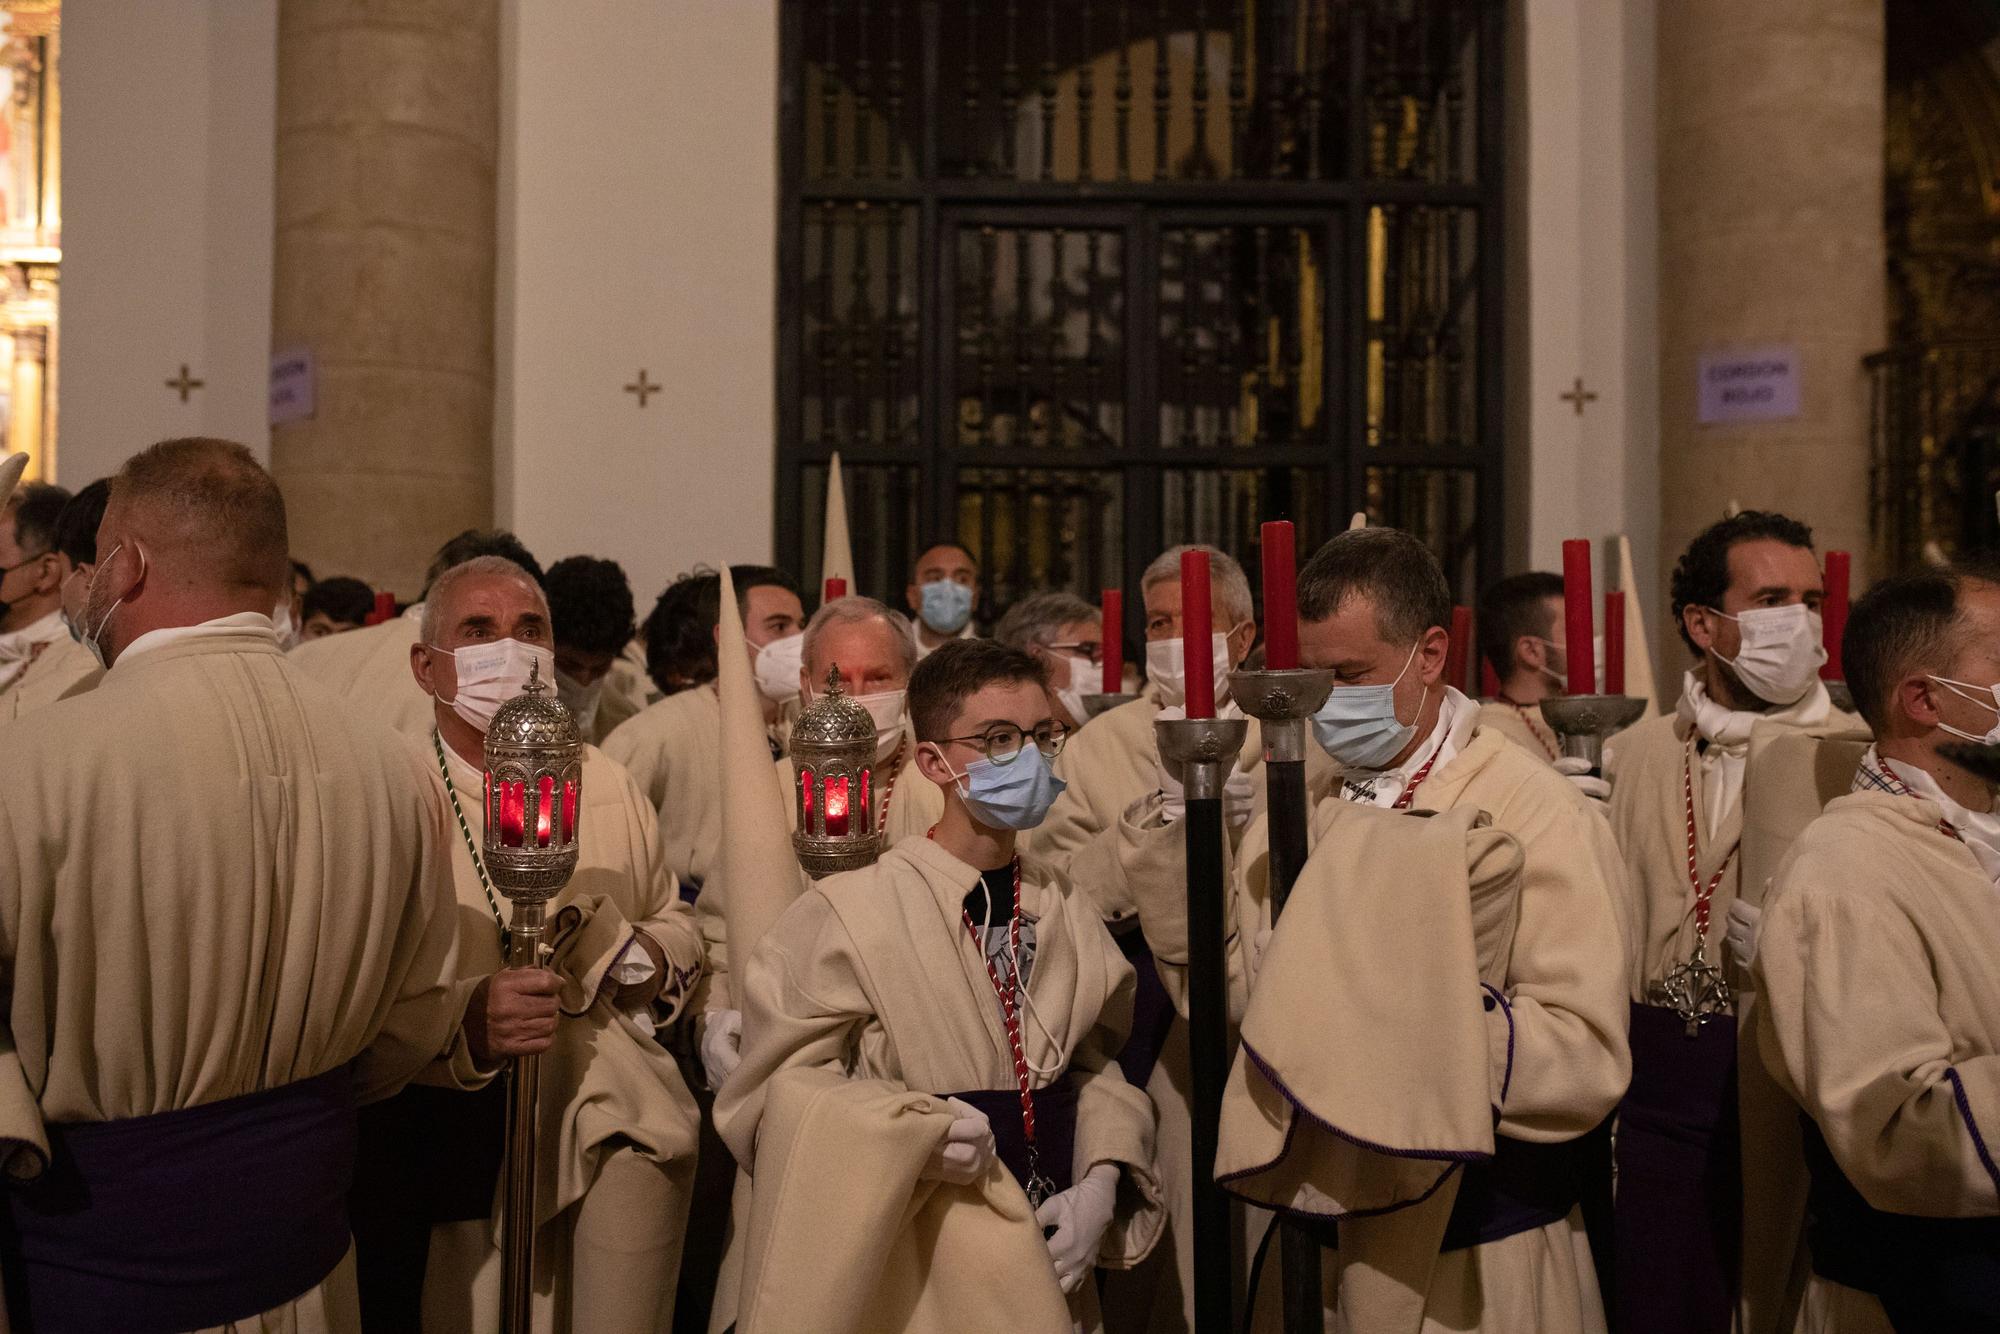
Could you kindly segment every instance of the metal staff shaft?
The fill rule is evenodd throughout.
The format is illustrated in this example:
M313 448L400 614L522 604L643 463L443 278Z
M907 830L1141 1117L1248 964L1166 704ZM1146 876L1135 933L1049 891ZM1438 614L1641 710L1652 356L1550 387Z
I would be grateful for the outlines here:
M1248 727L1245 720L1190 719L1155 723L1161 758L1180 769L1184 786L1188 940L1188 1024L1191 1088L1191 1140L1194 1176L1192 1201L1195 1329L1201 1332L1230 1330L1233 1324L1233 1253L1228 1200L1214 1179L1221 1102L1230 1064L1226 956L1223 784L1226 769L1235 762Z
M539 1055L516 1057L510 1075L506 1147L507 1172L502 1221L503 1272L502 1276L503 1334L530 1334L534 1267L539 1076ZM545 921L545 903L539 899L513 899L510 916L508 968L542 967L542 940Z

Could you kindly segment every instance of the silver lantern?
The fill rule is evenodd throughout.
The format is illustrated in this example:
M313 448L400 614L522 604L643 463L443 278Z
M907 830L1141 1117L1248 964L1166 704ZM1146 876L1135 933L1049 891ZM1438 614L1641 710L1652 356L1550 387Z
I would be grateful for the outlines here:
M843 690L838 666L829 669L826 690L805 707L794 724L789 747L794 764L795 851L802 868L814 879L872 864L879 854L878 795L875 772L876 731L872 715Z

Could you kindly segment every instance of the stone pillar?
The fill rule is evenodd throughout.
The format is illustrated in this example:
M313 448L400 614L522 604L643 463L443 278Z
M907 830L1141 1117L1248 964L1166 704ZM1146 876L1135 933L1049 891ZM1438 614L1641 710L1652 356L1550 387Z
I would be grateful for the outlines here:
M496 181L499 79L499 0L279 0L273 349L310 348L316 365L315 415L274 429L271 461L288 503L293 551L322 572L352 575L409 598L417 595L428 559L441 541L465 527L492 523Z
M1865 563L1868 550L1869 400L1861 358L1887 342L1883 227L1884 7L1880 0L1673 0L1658 6L1657 137L1659 216L1661 582L1656 606L1667 609L1666 579L1685 544L1736 499L1746 508L1777 508L1813 525L1821 550L1844 547ZM1791 421L1703 426L1697 419L1697 359L1703 349L1773 343L1797 345L1801 355L1801 414ZM1668 628L1662 637L1663 665L1684 664L1687 654Z

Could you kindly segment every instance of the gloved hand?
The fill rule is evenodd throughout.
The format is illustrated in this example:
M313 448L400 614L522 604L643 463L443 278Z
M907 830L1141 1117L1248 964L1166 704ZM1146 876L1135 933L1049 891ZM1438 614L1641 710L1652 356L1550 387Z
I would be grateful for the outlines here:
M1608 801L1612 790L1611 784L1608 778L1592 775L1587 761L1579 757L1563 757L1554 761L1554 768L1566 777L1585 796L1600 802Z
M706 1080L711 1091L719 1090L725 1080L741 1062L742 1013L731 1009L712 1012L706 1018L700 1044L700 1052Z
M1250 774L1232 767L1224 783L1223 808L1226 825L1233 830L1242 828L1251 817L1256 785ZM1165 762L1156 760L1156 779L1162 798L1161 816L1168 823L1177 823L1185 816L1185 789L1179 777Z
M947 1107L954 1112L954 1119L921 1174L922 1179L938 1180L952 1184L967 1185L977 1180L994 1160L996 1149L989 1121L984 1113L958 1098L946 1098Z
M1731 902L1727 913L1726 940L1729 951L1741 969L1748 970L1756 958L1762 913L1761 908L1738 899Z
M1120 1169L1115 1164L1098 1163L1074 1186L1047 1199L1036 1212L1036 1223L1056 1229L1046 1240L1060 1286L1066 1295L1075 1291L1093 1270L1102 1238L1114 1215Z

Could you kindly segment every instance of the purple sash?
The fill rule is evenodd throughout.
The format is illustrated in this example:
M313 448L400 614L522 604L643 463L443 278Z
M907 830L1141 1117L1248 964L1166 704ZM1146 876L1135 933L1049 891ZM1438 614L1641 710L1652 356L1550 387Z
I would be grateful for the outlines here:
M1037 1157L1042 1175L1060 1192L1074 1185L1074 1148L1078 1090L1066 1072L1050 1084L1031 1093L1037 1128ZM994 1136L997 1154L1024 1190L1030 1175L1020 1096L1017 1089L961 1091L942 1096L959 1098L987 1115Z
M200 1328L254 1316L300 1296L325 1279L349 1249L345 1200L355 1161L355 1117L350 1070L343 1066L306 1080L222 1101L130 1119L50 1126L51 1161L34 1182L10 1184L0 1236L9 1316L16 1330L117 1330L132 1334Z

